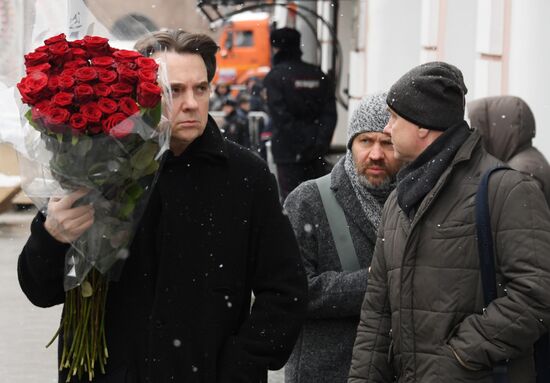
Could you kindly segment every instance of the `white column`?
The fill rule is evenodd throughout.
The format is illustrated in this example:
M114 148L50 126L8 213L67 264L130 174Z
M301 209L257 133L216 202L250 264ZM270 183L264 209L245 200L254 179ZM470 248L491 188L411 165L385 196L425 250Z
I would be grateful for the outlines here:
M339 4L338 14L334 15L338 25L337 37L340 43L341 51L339 52L341 65L340 78L340 82L337 91L343 97L344 101L348 101L345 92L348 91L352 84L356 79L351 73L349 52L353 50L353 41L356 37L356 32L354 29L353 21L357 7L355 1L340 1ZM337 103L338 122L333 139L333 144L345 145L346 141L349 111L344 108L340 103ZM357 0L360 2L364 2L364 0Z
M442 27L444 31L442 54L439 59L454 65L458 67L463 73L465 83L468 89L467 100L474 98L476 47L476 28L477 0L445 0L445 18Z
M317 19L308 11L300 8L307 8L314 12L318 11L316 1L298 1L296 2L299 6L298 13L304 16L307 21L307 23L302 16L297 16L296 25L296 29L301 32L302 53L303 51L302 59L308 63L317 64L319 63L317 39ZM310 26L314 27L312 32L312 30Z
M367 37L366 50L366 92L370 93L375 91L386 90L402 75L408 70L420 63L421 41L420 37L421 27L421 0L370 0L367 7L368 17L366 33Z
M550 51L548 47L548 39L550 35L550 24L547 17L550 13L550 2L546 0L513 0L511 14L510 39L509 82L509 94L521 97L529 104L533 111L536 121L536 136L534 141L535 145L550 160L550 99L548 92L550 81Z
M333 48L332 50L333 38L329 30L321 20L317 20L317 35L321 45L321 61L320 65L322 70L326 73L332 68L332 56ZM334 5L329 2L323 1L317 3L317 11L319 15L332 25Z

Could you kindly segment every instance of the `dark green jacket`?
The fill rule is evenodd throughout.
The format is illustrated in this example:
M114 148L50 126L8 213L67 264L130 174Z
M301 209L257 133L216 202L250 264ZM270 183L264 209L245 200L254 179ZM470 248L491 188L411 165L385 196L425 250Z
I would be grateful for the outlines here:
M421 203L412 223L398 206L396 192L392 193L386 203L369 279L353 354L349 382L393 382L396 375L398 382L440 383L445 382L492 382L492 366L500 360L511 359L512 373L521 377L511 382L533 383L532 343L542 335L550 321L550 212L537 182L526 175L513 171L496 172L490 179L489 198L494 237L500 296L484 312L475 227L475 197L481 174L499 162L482 148L478 133L473 133L460 148L451 164Z

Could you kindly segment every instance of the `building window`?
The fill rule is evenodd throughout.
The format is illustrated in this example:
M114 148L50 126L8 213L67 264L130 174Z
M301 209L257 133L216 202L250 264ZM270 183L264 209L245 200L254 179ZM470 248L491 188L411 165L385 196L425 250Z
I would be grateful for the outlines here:
M444 37L447 5L445 0L422 0L422 15L421 24L422 28L421 33L421 62L426 62L442 60L444 59L444 54L443 50L444 44Z
M510 14L511 4L510 0L479 0L478 5L476 43L477 56L476 63L475 98L505 94L508 90L509 39L510 23Z

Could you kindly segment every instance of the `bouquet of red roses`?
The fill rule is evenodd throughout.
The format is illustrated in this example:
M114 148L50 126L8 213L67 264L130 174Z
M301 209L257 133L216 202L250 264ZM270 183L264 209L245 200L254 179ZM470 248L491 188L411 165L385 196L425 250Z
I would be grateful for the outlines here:
M67 382L73 375L86 373L92 381L96 362L103 372L108 354L103 325L104 307L109 279L117 279L125 258L137 223L144 209L159 167L161 154L167 146L170 130L158 128L161 118L161 88L158 83L159 63L136 52L111 48L106 38L86 35L82 40L67 41L64 33L45 40L45 44L25 56L26 75L17 85L23 103L27 105L22 112L45 151L48 159L46 166L51 174L51 179L67 192L84 188L90 191L79 203L92 203L95 211L93 226L72 244L66 255L64 288L67 292L62 325L63 345L60 369L69 368Z

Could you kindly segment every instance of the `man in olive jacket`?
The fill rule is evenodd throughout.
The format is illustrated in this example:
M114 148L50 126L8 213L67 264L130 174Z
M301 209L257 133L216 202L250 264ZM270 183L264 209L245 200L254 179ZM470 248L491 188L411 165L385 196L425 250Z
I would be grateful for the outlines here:
M166 62L173 98L172 110L169 117L172 126L170 148L165 158L146 211L141 221L119 280L109 284L105 315L105 329L109 354L105 375L98 372L93 383L152 383L177 382L206 383L267 382L267 369L280 369L289 357L303 322L307 300L307 283L292 228L279 203L276 182L264 162L251 152L223 138L214 121L208 116L209 84L214 76L216 45L208 36L168 30L157 32L137 43L138 50L153 57L161 55ZM32 224L30 237L19 258L18 269L21 288L35 305L47 307L63 303L64 255L69 246L68 242L80 236L93 222L93 208L89 206L71 207L83 193L79 191L59 199L50 200L47 215L38 214ZM80 380L75 375L70 382L88 381L87 375ZM60 373L59 382L65 382L66 369ZM256 296L251 308L251 292Z
M398 186L388 199L384 209L353 353L349 382L444 382L493 382L492 369L499 362L508 360L511 382L534 382L533 344L545 331L550 319L550 212L537 182L521 172L501 171L492 175L489 186L489 205L494 236L499 297L484 310L475 227L475 196L481 175L500 162L483 150L478 132L472 132L463 118L465 87L461 72L454 66L438 61L414 67L391 87L387 99L391 116L385 131L391 134L396 156L410 162L398 175Z

